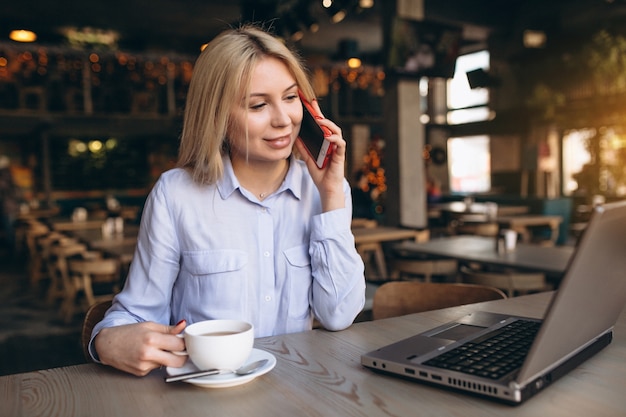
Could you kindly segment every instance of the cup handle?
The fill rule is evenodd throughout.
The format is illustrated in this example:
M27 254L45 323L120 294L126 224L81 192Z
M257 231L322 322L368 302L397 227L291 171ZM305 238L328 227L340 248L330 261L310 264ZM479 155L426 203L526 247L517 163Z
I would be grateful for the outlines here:
M179 356L188 356L188 352L185 350L181 351L171 351L171 353L172 353ZM180 338L184 338L184 334L183 333L179 333L175 335Z

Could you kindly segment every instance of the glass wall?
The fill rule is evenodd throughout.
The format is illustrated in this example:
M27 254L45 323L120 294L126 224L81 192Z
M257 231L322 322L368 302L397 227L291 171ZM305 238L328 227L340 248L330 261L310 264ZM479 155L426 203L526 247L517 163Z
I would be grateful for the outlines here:
M447 117L449 124L460 124L487 120L490 118L489 99L489 93L488 88L484 87L471 88L468 78L467 73L478 69L489 70L489 51L480 51L474 53L463 55L458 57L456 63L455 75L452 79L448 80L448 95L447 99L449 111Z
M485 192L490 190L491 184L491 169L490 142L489 137L485 135L478 136L451 138L448 141L448 160L450 184L450 192L465 193Z

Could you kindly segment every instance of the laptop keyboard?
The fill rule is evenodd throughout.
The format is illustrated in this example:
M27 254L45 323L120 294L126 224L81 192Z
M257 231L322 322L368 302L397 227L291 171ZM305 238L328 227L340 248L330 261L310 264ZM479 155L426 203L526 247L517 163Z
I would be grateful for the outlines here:
M451 370L493 379L498 379L516 369L521 367L541 324L540 322L521 320L517 320L501 328L486 334L475 340L468 342L423 363L426 365Z

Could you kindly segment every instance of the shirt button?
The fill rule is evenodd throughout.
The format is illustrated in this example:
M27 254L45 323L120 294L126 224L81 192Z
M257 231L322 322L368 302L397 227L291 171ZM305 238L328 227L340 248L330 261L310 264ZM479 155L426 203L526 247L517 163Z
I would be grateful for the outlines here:
M268 251L266 251L262 254L266 257L270 257L270 252Z
M269 296L265 296L265 301L269 302L270 300L271 302L271 296L267 295Z

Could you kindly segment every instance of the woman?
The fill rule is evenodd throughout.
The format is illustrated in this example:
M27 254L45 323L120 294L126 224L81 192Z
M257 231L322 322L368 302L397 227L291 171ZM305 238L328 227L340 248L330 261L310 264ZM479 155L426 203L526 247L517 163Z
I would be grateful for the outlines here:
M351 199L349 186L343 175L346 147L340 127L325 118L318 123L330 129L333 152L327 167L320 170L297 138L303 112L297 89L313 99L312 88L299 61L281 42L258 28L246 26L224 32L212 41L197 60L188 94L178 162L179 167L164 173L155 185L146 202L135 255L126 284L101 323L94 328L90 350L95 360L137 375L143 375L160 366L181 367L186 359L170 352L185 349L183 340L175 336L188 324L205 319L228 318L244 319L254 324L256 337L310 330L315 316L327 330L340 330L349 326L364 305L364 266L355 248L351 229ZM294 145L302 160L293 157Z

